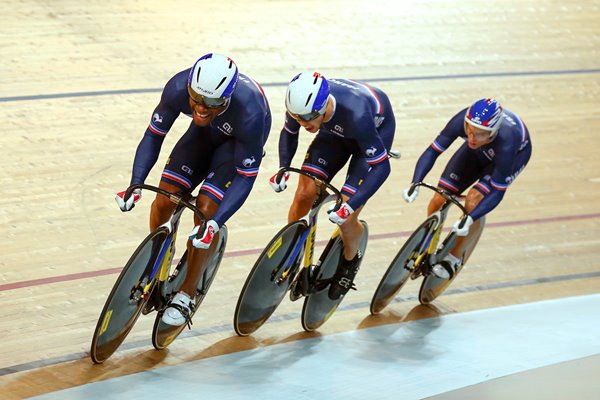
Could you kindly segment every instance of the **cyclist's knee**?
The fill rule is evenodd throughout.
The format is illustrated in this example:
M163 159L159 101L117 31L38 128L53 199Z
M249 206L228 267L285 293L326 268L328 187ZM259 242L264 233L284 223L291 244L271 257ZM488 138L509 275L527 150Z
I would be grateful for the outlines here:
M177 206L166 197L161 195L157 195L152 204L152 208L153 212L160 213L158 214L164 215L172 213Z
M302 204L311 206L316 197L316 185L311 179L310 181L300 182L296 191L294 200L296 204Z
M469 213L474 210L479 203L482 199L483 198L483 194L477 190L475 189L471 189L468 193L466 197L465 203L465 207L466 209Z
M216 212L219 206L216 202L209 197L201 193L197 198L196 205L203 214L207 219L211 219ZM195 216L195 221L200 217ZM200 224L200 221L196 221L196 224Z
M445 201L445 199L440 195L436 193L432 198L428 206L428 215L430 215L439 210L440 210L443 205Z
M157 196L153 202L151 206L150 221L150 231L155 229L169 220L170 216L175 209L176 205L170 201L164 196Z
M157 193L154 201L152 207L153 209L162 213L170 213L177 207L170 199L163 195ZM159 188L164 190L170 193L181 193L182 189L177 186L161 181L159 184Z

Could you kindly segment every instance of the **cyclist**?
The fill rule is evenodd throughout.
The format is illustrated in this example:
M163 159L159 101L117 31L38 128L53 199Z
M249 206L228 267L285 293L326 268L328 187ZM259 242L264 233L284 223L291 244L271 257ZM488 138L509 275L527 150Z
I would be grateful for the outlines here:
M369 198L379 189L390 173L388 154L394 137L395 120L391 104L386 94L378 89L357 81L342 79L328 79L316 72L304 72L294 76L287 89L285 103L287 111L284 125L279 138L279 168L289 167L298 145L298 136L300 127L316 135L309 147L301 168L324 180L329 182L350 158L347 176L342 191L344 202L339 210L329 213L329 219L339 225L344 246L341 261L328 289L328 297L335 300L346 294L352 286L362 258L357 249L364 229L358 220L358 215ZM306 176L300 176L298 187L288 214L288 221L294 221L306 215L316 197L316 183ZM284 191L288 177L285 173L279 182L275 173L269 182L276 192Z
M162 317L164 323L178 326L188 321L198 282L204 268L203 263L208 248L219 229L243 204L251 191L263 156L263 147L268 137L271 125L271 115L267 100L261 87L249 77L239 73L237 66L231 59L221 54L210 53L203 56L190 68L176 74L165 84L159 104L153 111L151 120L137 149L133 165L131 184L143 183L157 160L164 138L181 113L193 118L187 130L174 147L162 173L159 187L173 193L190 192L202 182L196 204L208 219L199 240L195 238L200 228L198 219L187 244L189 271L179 293L175 295ZM156 196L151 208L150 223L151 231L167 221L176 206L163 196ZM124 199L124 192L117 193L116 200L122 211L130 211L141 196L139 189L128 199Z
M480 218L494 209L501 201L508 187L525 168L531 156L532 147L528 129L518 115L502 107L498 101L490 98L485 98L476 101L469 107L457 113L420 157L416 165L412 180L413 184L422 181L433 166L438 156L442 153L459 137L466 140L450 159L439 180L438 187L450 193L459 195L477 181L467 194L465 206L469 213L463 227L459 227L460 221L456 221L453 228L458 237L456 244L446 258L433 267L433 273L441 279L451 279L461 261L462 244L479 229ZM435 193L426 210L430 215L440 209L444 202L443 196ZM418 194L418 186L410 193L410 187L404 190L403 197L409 203L413 202Z

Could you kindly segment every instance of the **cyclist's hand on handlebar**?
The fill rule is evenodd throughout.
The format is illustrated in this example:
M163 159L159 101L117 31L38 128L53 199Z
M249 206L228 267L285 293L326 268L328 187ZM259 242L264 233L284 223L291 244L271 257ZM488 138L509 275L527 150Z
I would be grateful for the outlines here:
M134 189L131 195L128 199L124 199L125 191L120 192L116 194L115 199L119 207L123 212L130 211L141 198L141 189Z
M417 197L419 193L419 188L418 186L414 186L414 182L413 184L407 188L403 190L403 197L406 202L408 203L412 203ZM412 188L412 193L411 191Z
M464 219L464 224L461 228L460 226L463 221L463 219L458 220L454 225L453 227L453 231L455 232L457 236L465 236L469 233L469 229L471 225L472 225L474 221L470 215L467 215L466 219Z
M198 232L202 225L196 225L189 237L192 241L193 246L200 249L208 249L213 239L219 230L218 224L213 220L207 221L202 235L198 239Z
M269 179L269 184L270 184L274 191L278 193L284 191L287 187L287 181L289 178L289 172L285 172L282 176L281 180L277 182L277 176L279 172L275 174Z
M335 213L332 209L328 210L328 215L330 221L337 224L337 225L341 225L351 216L354 211L347 203L343 203L339 209Z

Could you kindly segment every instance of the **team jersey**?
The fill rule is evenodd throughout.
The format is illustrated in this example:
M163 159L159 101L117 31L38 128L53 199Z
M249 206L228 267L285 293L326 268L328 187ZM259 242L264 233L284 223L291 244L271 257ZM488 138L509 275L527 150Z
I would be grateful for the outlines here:
M504 108L503 119L497 135L491 142L474 150L480 159L492 164L492 171L489 178L489 186L481 181L474 186L485 196L471 213L471 217L475 220L486 214L498 205L502 199L506 190L525 165L515 171L514 164L518 154L525 150L531 151L531 142L528 130L520 118L514 113ZM421 182L433 166L437 158L441 154L459 137L468 141L464 126L464 119L467 109L464 109L454 116L418 160L413 177L413 182Z
M333 135L341 140L355 141L363 156L371 168L366 178L348 203L354 209L360 207L375 193L390 173L390 166L388 158L388 149L384 144L378 129L384 122L386 118L393 118L393 113L387 96L380 90L358 81L343 79L328 79L330 94L334 102L334 112L330 119L323 122L317 135ZM288 167L297 149L300 124L287 113L285 123L280 135L279 148L280 167Z
M269 134L271 123L271 115L267 99L261 87L252 79L240 73L235 90L226 108L211 122L210 127L214 132L231 137L235 140L234 161L236 173L213 219L221 226L245 201L255 181L263 155L263 148ZM191 118L192 114L187 87L187 80L191 68L180 72L171 78L164 87L160 102L153 112L150 123L136 151L131 183L143 183L158 158L163 141L176 119L183 113Z

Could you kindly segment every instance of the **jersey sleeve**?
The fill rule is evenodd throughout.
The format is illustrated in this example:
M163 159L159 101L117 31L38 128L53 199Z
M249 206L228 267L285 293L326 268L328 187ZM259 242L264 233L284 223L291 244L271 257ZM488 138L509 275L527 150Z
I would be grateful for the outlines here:
M154 110L149 124L137 148L133 164L131 184L144 183L150 171L158 159L164 138L169 131L179 114L174 105L174 94L175 86L172 78L167 84L163 90L160 101Z
M280 133L279 142L279 167L289 167L297 150L298 145L300 124L295 120L286 112L285 121L284 125Z
M452 143L462 134L464 134L464 124L463 120L466 109L460 112L453 117L426 150L422 154L416 164L412 180L413 183L422 182L434 165L438 157L449 148Z

